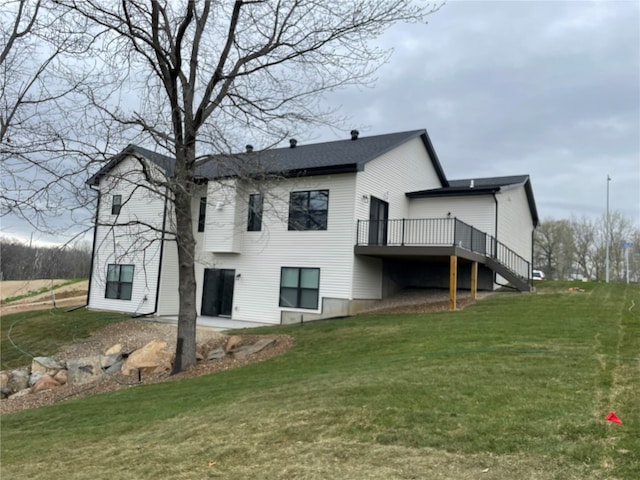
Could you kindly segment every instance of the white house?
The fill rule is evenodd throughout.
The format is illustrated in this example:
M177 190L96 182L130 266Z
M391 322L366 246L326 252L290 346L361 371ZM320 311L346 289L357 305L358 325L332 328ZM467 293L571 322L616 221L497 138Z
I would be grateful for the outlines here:
M521 290L530 290L533 232L539 220L528 175L448 181L425 129L360 138L355 130L349 140L299 146L293 139L289 148L247 152L227 157L217 156L199 169L196 181L200 189L192 201L196 247L197 308L199 315L228 317L235 320L279 324L350 315L404 287L428 287L493 289L507 282ZM151 186L150 179L162 182L173 176L173 159L130 144L87 182L99 194L88 308L126 312L139 315L172 316L178 313L177 249L172 235L174 214L164 187Z

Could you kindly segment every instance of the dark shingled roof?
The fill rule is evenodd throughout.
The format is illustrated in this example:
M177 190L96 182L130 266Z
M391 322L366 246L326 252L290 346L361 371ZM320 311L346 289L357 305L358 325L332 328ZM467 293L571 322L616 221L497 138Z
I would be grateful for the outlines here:
M513 176L492 177L468 179L450 180L448 187L419 191L405 193L408 198L430 198L452 196L464 196L493 194L519 186L524 186L531 214L536 227L539 221L537 209L529 175L517 175ZM473 180L473 187L470 185Z
M132 144L129 144L123 151L111 158L107 164L98 171L98 172L88 179L86 183L90 185L98 185L101 177L117 166L122 160L131 155L135 156L138 155L143 157L151 161L165 171L170 177L173 173L175 162L172 158Z
M207 179L212 179L239 176L257 177L264 176L282 176L287 177L320 175L363 171L366 163L417 137L421 138L443 187L434 189L405 193L410 198L419 198L453 196L466 196L492 194L519 186L524 186L534 224L539 224L538 216L529 175L477 178L473 179L474 187L470 187L471 179L447 180L436 153L425 129L417 130L315 144L298 145L294 148L282 148L229 155L215 155L204 161L196 170L196 176ZM91 185L97 185L101 177L110 171L121 161L129 155L141 155L156 164L169 176L174 175L175 159L135 145L129 145L86 182Z
M306 176L363 171L366 163L414 138L421 138L430 157L442 185L449 184L425 129L359 138L355 140L345 140L305 145L298 144L295 148L282 148L229 155L216 155L202 163L196 170L196 176L212 179L242 175L251 176L275 175L282 176ZM175 162L171 158L134 145L129 145L126 149L111 159L109 163L88 180L89 184L97 184L101 176L109 171L126 156L138 154L147 158L162 168L169 177L173 175Z

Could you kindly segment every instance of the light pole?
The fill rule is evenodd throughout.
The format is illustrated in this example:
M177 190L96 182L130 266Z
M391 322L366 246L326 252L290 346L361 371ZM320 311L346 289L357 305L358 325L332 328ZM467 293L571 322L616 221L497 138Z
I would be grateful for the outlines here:
M610 240L609 209L609 185L611 178L608 173L607 176L606 201L606 234L605 232L606 238L606 283L609 283L609 256Z

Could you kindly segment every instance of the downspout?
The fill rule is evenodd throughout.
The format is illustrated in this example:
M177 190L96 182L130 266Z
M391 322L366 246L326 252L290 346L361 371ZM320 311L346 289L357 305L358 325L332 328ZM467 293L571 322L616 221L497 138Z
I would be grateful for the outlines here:
M498 244L497 246L498 236L498 206L499 206L496 195L495 190L492 194L494 200L495 206L495 214L494 237L494 244L493 246L494 250L492 253L493 257L497 260L497 250ZM496 272L493 272L493 282L495 285L499 285L497 281L497 276Z
M87 298L85 307L89 305L94 267L97 234L98 218L100 206L101 194L100 190L95 190L92 185L89 185L90 189L97 192L97 199L96 212L94 222L94 233L92 245L91 265L88 286Z

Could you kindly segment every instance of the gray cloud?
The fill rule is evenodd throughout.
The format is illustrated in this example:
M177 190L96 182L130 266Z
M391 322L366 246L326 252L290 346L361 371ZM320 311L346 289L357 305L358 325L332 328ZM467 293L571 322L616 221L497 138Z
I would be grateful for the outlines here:
M606 208L606 173L611 174L611 206L640 225L640 4L631 1L465 2L453 0L430 18L428 25L395 27L380 42L395 49L391 62L381 69L375 89L352 89L336 93L330 100L352 117L353 125L370 134L427 127L446 172L451 178L529 173L532 178L541 217L599 216Z
M324 97L327 105L352 118L342 133L330 129L294 133L300 141L323 141L347 138L351 127L357 127L364 136L426 127L449 178L519 174L531 174L540 217L598 216L605 212L607 174L611 174L611 206L640 226L640 3L633 1L450 1L424 25L395 26L379 40L380 45L395 49L390 61L379 70L375 88L348 88ZM3 232L12 234L32 230L17 220L3 219Z

